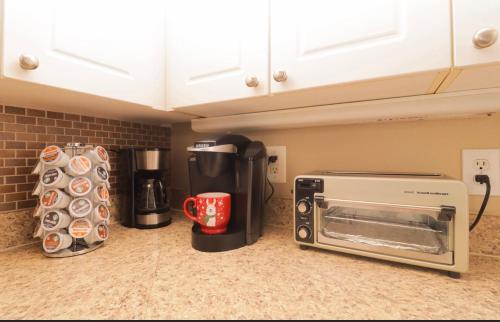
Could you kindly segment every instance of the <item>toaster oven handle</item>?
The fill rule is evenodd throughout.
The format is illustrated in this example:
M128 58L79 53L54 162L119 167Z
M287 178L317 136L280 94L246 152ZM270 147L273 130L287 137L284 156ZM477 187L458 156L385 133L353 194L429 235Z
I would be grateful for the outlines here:
M325 201L325 197L323 196L315 196L314 199L314 201L317 207L321 209L327 209L328 207L327 201L326 203Z
M449 222L455 217L456 213L456 208L451 206L441 206L441 210L439 214L437 219L440 221L447 222Z
M452 206L448 206L444 205L439 207L415 206L396 204L381 203L334 199L327 199L323 196L315 196L314 200L317 207L321 209L327 209L331 206L360 208L368 210L379 210L382 208L392 210L396 209L407 212L421 211L431 216L439 221L446 222L452 221L456 214L456 208Z

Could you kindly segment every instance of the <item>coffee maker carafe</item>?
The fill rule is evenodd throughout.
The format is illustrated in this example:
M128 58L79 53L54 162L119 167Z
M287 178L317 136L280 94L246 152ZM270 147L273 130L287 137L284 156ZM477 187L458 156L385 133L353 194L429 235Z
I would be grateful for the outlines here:
M138 178L139 182L136 186L136 207L138 212L148 213L158 211L158 210L168 208L167 199L167 193L161 179L147 178Z
M192 245L194 249L205 252L218 252L231 250L255 243L262 235L264 203L267 169L267 153L263 142L253 141L241 135L224 135L222 136L198 141L187 150L192 153L188 161L191 197L210 192L229 193L231 197L231 217L226 233L218 235L208 235L202 233L200 225L195 223L192 229Z
M124 226L145 229L164 227L171 223L171 217L168 197L167 193L169 170L169 151L165 149L132 149L121 150L120 155L120 178L121 200L120 204L121 222Z

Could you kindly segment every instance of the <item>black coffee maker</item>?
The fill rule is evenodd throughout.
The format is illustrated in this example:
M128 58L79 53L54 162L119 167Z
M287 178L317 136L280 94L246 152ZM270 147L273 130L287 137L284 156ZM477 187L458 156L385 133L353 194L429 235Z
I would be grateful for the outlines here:
M167 190L169 170L169 151L165 149L131 149L120 150L120 178L119 182L121 191L120 206L121 222L124 226L142 229L149 229L167 226L171 223L171 217Z
M192 153L188 160L190 187L192 197L205 192L223 192L231 194L231 219L226 233L219 235L206 235L202 233L199 224L194 224L192 231L192 246L197 250L205 252L219 252L231 250L255 243L262 235L264 205L267 168L267 153L263 142L253 141L241 135L226 135L198 141L187 150ZM197 210L193 209L194 214Z

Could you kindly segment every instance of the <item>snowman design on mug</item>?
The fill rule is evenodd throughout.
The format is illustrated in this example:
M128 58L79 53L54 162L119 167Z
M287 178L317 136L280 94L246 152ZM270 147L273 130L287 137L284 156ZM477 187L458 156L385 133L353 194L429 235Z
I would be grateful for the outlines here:
M216 207L216 200L214 199L212 204L208 199L207 204L205 222L207 227L215 227L216 225L216 218L217 214Z

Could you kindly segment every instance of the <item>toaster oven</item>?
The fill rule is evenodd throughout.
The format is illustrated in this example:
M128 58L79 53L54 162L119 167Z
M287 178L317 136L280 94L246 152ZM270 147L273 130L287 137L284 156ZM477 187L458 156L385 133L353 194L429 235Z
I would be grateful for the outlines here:
M317 172L296 177L294 192L294 211L295 241L303 247L311 246L319 248L448 271L456 276L468 270L469 250L469 229L468 192L464 183L438 174L335 172Z

